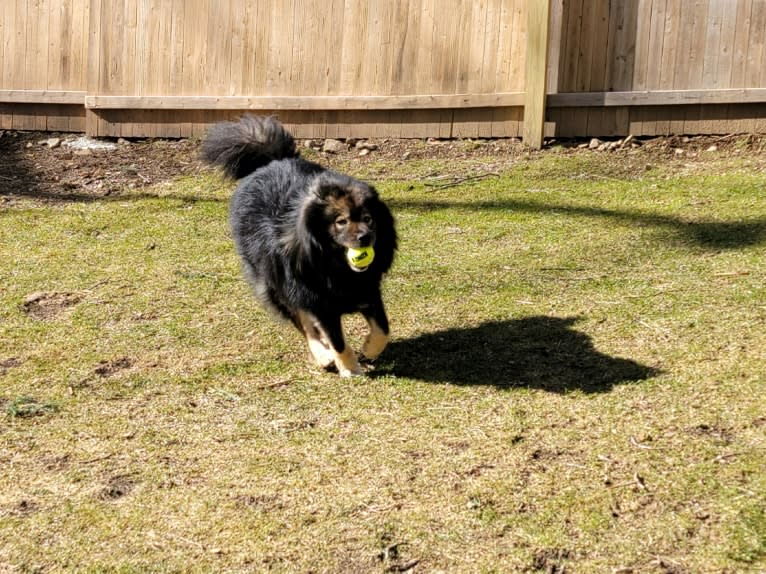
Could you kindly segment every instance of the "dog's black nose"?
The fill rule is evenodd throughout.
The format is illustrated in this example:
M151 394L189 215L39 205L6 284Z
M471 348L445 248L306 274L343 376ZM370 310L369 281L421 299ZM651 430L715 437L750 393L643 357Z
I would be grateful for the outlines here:
M360 232L357 236L357 240L361 247L366 247L370 245L372 241L372 234L369 232Z

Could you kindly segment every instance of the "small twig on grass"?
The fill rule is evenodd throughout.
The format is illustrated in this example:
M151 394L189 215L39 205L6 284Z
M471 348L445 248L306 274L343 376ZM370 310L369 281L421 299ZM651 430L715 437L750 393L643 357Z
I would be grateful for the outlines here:
M85 293L89 293L93 291L97 288L106 284L110 283L110 279L103 279L98 281L84 290Z
M398 572L402 573L407 572L413 569L421 561L418 559L414 559L402 564L395 564L390 566L385 570L388 572Z
M647 491L647 488L644 479L637 473L635 473L632 480L616 484L608 485L612 489L630 487L637 487L641 490Z
M270 389L285 386L294 382L300 382L302 379L293 378L285 379L269 383L264 383L256 386L257 389Z
M634 295L625 295L625 299L642 299L664 295L668 293L671 293L683 291L682 289L675 289L671 290L661 290L650 294Z
M712 277L724 278L729 277L746 276L751 273L748 271L732 271L730 272L724 272L714 273Z
M721 454L715 457L712 461L714 463L722 463L728 459L737 457L743 454L745 454L741 452L732 452L734 453Z
M206 549L203 544L179 535L168 533L164 533L165 537L174 540L180 541L185 543L196 547L204 551Z
M605 180L609 181L620 182L620 183L626 181L617 178L595 174L587 174L580 174L573 179L584 179L591 178Z
M735 138L742 134L733 133L729 134L713 138L712 138L711 142L718 142Z
M111 453L106 455L83 461L80 464L84 465L91 464L102 461L107 460L113 457L115 453Z
M652 562L652 564L656 565L662 569L667 572L674 572L681 571L681 564L668 558L657 555Z
M431 190L437 190L444 189L457 186L463 183L471 181L478 181L484 179L488 177L499 177L499 174L494 172L488 172L488 173L469 176L464 177L456 179L451 182L443 184L435 185L436 184L425 183L425 185L431 187Z
M632 435L630 438L630 443L637 448L648 450L660 450L656 447L653 447L643 444L634 437Z

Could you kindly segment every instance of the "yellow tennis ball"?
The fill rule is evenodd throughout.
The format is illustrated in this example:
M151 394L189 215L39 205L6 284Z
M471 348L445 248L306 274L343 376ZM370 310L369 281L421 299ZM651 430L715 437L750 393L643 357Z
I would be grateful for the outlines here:
M351 266L357 269L363 269L369 266L372 262L374 258L374 248L370 246L369 247L355 248L349 248L346 253L347 260Z

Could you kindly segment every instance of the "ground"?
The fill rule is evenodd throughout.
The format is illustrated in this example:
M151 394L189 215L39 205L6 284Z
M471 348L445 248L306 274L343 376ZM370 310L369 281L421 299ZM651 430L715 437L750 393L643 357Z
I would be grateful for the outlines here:
M233 185L197 161L198 141L111 141L112 150L88 151L74 147L80 136L4 132L0 148L0 572L52 573L310 572L724 574L766 572L766 378L766 139L747 136L623 140L550 142L542 152L529 152L517 141L377 141L325 154L322 141L298 143L304 156L374 182L397 219L401 250L383 286L393 340L364 378L341 379L310 364L301 336L289 324L273 321L254 303L232 248L225 215ZM364 320L355 316L346 323L353 349L364 341Z
M69 134L0 131L0 201L10 202L16 194L49 200L97 198L117 194L122 190L146 187L184 175L194 175L205 169L198 156L198 141L192 139L170 140L119 140L111 150L77 150L66 146L67 141L80 137ZM442 178L445 184L452 185L477 176L476 170L466 167L472 159L481 159L480 177L541 152L529 152L518 139L486 140L408 140L382 139L369 141L375 149L363 156L355 145L345 145L345 150L337 153L321 152L322 140L308 140L297 142L306 157L318 159L325 165L343 170L352 160L362 172L365 165L386 163L387 170L394 171L411 160L459 160L440 167L438 174L422 174L432 178L435 187ZM548 141L548 148L567 154L609 154L615 173L624 176L634 172L638 174L652 167L652 163L669 161L687 164L704 162L714 155L719 159L723 157L755 156L762 168L766 160L757 153L766 149L766 137L734 135L728 136L666 137L636 139L617 150L590 150L588 140ZM60 140L53 149L47 143L52 138ZM489 155L494 161L486 162Z

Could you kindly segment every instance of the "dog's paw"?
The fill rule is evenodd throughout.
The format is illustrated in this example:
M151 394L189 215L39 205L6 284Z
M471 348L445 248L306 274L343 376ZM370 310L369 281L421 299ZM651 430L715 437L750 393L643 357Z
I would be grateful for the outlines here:
M368 336L362 348L362 354L365 359L369 361L373 361L379 357L387 345L388 341L388 337L380 331L373 331Z
M309 339L308 343L310 352L316 364L321 368L327 370L331 368L335 365L335 354L327 346L317 339Z
M335 364L341 377L363 376L364 373L355 354L347 346L346 350L339 354L335 358Z
M339 375L344 378L359 377L365 377L365 372L360 368L353 370L343 370L339 371Z

